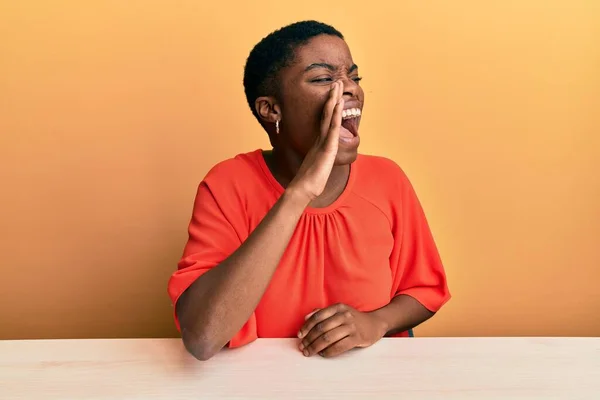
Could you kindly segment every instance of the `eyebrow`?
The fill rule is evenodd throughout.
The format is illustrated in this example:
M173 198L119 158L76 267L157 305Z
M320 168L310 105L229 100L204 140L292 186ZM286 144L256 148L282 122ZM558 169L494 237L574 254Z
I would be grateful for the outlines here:
M319 68L323 68L327 69L331 71L335 71L336 69L335 67L330 64L324 63L314 63L310 65L305 69L305 73L311 70ZM348 73L354 72L354 71L358 69L358 65L354 64L348 69Z

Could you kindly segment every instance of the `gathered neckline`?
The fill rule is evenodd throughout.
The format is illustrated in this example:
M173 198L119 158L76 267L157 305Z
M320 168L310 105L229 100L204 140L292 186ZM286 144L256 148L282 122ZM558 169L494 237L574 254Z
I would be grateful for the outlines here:
M357 162L360 157L359 155L356 161L350 165L350 170L348 180L344 189L337 199L335 200L329 205L325 207L317 208L308 206L305 209L304 213L309 214L325 214L332 213L344 204L352 189L356 176ZM285 189L276 179L269 168L264 157L263 149L258 149L253 152L264 175L269 182L277 192L280 195L284 193Z

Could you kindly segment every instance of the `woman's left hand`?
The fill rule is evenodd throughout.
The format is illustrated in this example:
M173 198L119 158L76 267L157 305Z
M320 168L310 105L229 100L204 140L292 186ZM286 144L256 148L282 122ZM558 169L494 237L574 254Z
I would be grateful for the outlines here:
M338 304L318 310L306 316L306 321L297 335L301 340L299 347L305 356L311 356L315 354L319 354L324 357L333 357L356 347L368 347L380 340L387 333L385 322L373 314L359 311L345 304Z

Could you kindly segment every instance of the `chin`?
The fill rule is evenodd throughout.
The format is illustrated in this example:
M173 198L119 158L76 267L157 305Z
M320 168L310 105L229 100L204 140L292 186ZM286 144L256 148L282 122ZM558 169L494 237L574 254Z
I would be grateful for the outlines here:
M356 160L358 156L358 152L357 149L351 150L345 150L347 149L342 150L341 147L338 151L334 164L334 165L339 166L352 164Z

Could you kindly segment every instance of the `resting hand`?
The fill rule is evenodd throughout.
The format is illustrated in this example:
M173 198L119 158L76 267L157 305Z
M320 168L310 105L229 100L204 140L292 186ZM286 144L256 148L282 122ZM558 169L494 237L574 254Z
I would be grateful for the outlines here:
M372 345L382 338L386 332L386 324L373 314L359 311L345 304L338 304L316 311L306 316L306 321L297 335L301 340L299 347L305 356L311 356L315 354L319 354L324 357L333 357L356 347L364 348Z

